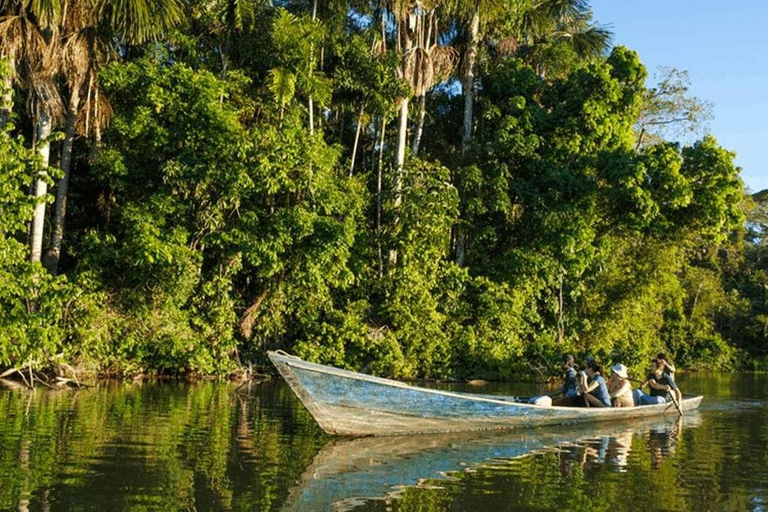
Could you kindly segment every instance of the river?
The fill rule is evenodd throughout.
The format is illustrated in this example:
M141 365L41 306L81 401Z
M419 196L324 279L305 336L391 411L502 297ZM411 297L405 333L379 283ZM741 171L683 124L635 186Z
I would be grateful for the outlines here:
M493 433L338 440L324 434L281 379L239 387L234 383L103 382L90 389L78 391L0 391L0 510L56 511L61 510L349 510L368 511L631 510L768 511L768 374L705 375L689 374L678 376L684 392L706 395L700 411L679 419L675 416L598 425L563 426ZM524 394L537 391L526 384L489 384L484 390L491 393Z

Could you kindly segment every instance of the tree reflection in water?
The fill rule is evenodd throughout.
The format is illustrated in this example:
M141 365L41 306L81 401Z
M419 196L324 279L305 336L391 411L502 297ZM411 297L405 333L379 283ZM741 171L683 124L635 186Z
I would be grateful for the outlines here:
M678 425L674 415L628 424L577 425L504 432L348 440L326 437L282 380L242 387L223 383L99 383L95 388L77 392L0 392L0 510L217 510L388 510L609 510L755 510L768 505L768 375L686 375L685 389L707 396L700 415L686 415ZM502 394L522 393L523 388L498 386ZM648 501L649 491L659 500Z

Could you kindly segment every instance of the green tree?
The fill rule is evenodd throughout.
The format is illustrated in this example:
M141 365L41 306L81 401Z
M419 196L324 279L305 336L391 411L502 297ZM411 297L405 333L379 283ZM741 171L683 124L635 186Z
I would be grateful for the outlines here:
M646 91L640 116L636 124L637 140L636 144L638 148L680 136L700 136L705 134L707 130L706 122L712 119L712 104L703 100L688 95L690 84L690 78L687 72L674 68L660 67L656 86L651 88Z

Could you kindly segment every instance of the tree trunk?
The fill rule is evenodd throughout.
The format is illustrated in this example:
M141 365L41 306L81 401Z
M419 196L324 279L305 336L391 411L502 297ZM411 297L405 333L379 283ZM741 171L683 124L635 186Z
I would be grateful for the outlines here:
M408 110L409 99L405 98L401 100L399 116L398 141L396 150L395 171L395 198L394 207L396 212L395 223L399 222L399 217L397 211L401 205L402 201L403 171L405 156L405 151L407 144ZM390 249L388 255L388 262L391 268L397 264L398 256L398 251L395 249Z
M39 176L35 181L35 197L37 201L31 226L31 261L36 262L40 262L41 258L46 205L44 198L47 193L47 184L43 176ZM43 111L39 116L36 127L37 137L37 144L36 148L42 159L43 163L47 166L49 162L50 150L50 143L48 140L52 130L51 118L48 112ZM44 169L43 173L47 173Z
M463 266L466 256L466 235L463 227L461 223L457 223L454 227L455 245L455 261L458 266Z
M89 154L89 158L92 162L97 157L101 148L102 138L102 126L98 119L99 93L99 87L94 87L94 125L92 146Z
M464 100L464 108L463 131L461 149L462 155L466 152L467 146L472 138L474 92L475 70L479 41L479 7L476 7L471 20L469 28L470 39L467 47L466 66L465 74L463 84Z
M313 100L311 96L309 96L308 102L309 120L309 124L310 134L314 134L314 111Z
M361 106L358 117L355 137L354 141L349 174L350 178L353 174L355 164L356 156L359 140L362 124L362 119L364 112L364 106L362 103Z
M61 169L64 174L57 186L56 199L54 211L54 224L51 237L51 244L44 258L44 265L52 275L56 275L60 258L62 243L71 166L72 149L74 141L76 124L80 101L80 84L72 87L66 121L65 136L61 151Z
M376 233L378 250L379 276L381 279L383 276L383 254L381 240L382 212L382 188L383 166L383 156L385 139L386 123L386 117L382 115L381 122L381 129L378 160L377 186L376 205Z
M690 312L689 317L689 322L692 321L693 316L696 308L703 285L703 282L701 282L698 287L697 290Z
M314 108L313 99L311 94L308 99L309 123L310 134L314 134ZM311 17L312 21L316 20L317 14L317 0L314 0L313 3ZM312 57L314 50L313 48L310 48L310 59L309 70L310 74L313 72Z
M13 76L14 62L11 58L6 58L7 66L7 74L3 76L2 90L0 92L0 130L3 130L7 124L11 120L13 104Z
M412 148L414 156L418 155L420 147L420 142L422 137L425 119L426 109L426 93L420 97L420 102L417 126L416 128L416 132L414 135L413 144Z
M395 165L396 171L395 182L396 190L395 207L399 207L402 200L401 196L402 188L402 176L407 143L408 111L409 99L405 98L401 100L399 115L398 142L397 144Z
M564 342L564 303L563 294L564 276L565 275L561 274L559 283L558 306L558 318L557 322L558 338L558 343L562 345Z

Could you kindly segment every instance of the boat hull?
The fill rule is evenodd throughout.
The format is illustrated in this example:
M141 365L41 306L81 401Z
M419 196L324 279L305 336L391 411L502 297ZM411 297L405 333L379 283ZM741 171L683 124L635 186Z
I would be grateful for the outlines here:
M533 405L513 402L513 398L490 395L475 395L422 388L387 379L380 378L307 362L284 353L270 352L269 356L275 366L323 430L331 435L350 436L375 436L505 429L576 422L603 421L658 415L666 413L677 414L676 409L668 404L651 405L631 408L583 408ZM683 410L695 410L703 399L699 397L684 398L681 404Z

